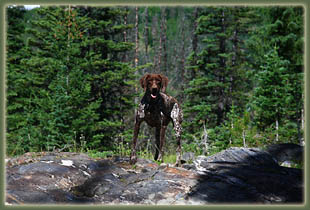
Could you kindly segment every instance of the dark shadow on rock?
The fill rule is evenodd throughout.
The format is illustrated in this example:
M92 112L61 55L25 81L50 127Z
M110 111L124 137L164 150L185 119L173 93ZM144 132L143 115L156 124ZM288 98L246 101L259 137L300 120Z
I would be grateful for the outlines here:
M202 174L200 175L199 182L188 196L190 199L199 200L209 203L246 203L250 204L261 203L281 203L300 204L304 201L303 194L304 189L303 182L303 170L294 168L288 168L279 166L276 160L268 152L257 149L243 148L231 148L209 157L202 157L194 162Z
M53 190L49 190L48 192L48 195L54 199L55 203L62 204L82 204L84 205L93 204L97 202L95 199L86 197L80 197L75 195L70 192L67 192L63 190L57 189Z
M304 147L296 144L288 143L284 143L282 144L277 144L271 145L266 148L266 152L267 152L272 156L280 163L284 162L285 161L292 161L299 164L302 164L304 160Z

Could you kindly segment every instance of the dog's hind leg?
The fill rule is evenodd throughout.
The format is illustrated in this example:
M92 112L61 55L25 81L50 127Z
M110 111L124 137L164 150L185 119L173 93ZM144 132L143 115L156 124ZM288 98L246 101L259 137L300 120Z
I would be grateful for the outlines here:
M177 167L181 166L181 139L179 136L177 139L177 144L176 157L176 161L175 166L177 166Z
M175 167L176 166L180 166L181 164L181 140L182 128L181 124L183 119L183 115L182 111L177 103L175 103L173 108L171 112L171 117L173 121L173 124L176 138L177 142L176 159Z

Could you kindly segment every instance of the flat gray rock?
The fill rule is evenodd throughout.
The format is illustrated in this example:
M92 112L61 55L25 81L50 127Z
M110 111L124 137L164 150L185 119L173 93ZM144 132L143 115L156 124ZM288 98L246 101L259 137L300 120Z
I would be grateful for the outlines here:
M293 154L295 159L300 148L291 145L287 146L280 145L268 150L263 150L256 148L230 148L208 157L204 156L195 157L191 154L187 154L193 162L185 164L181 167L173 167L168 164L159 165L151 160L139 159L134 167L130 165L128 157L113 157L105 159L92 159L85 154L73 153L27 153L22 156L7 160L6 173L6 204L16 205L31 204L91 204L98 205L102 204L133 205L137 204L148 205L198 205L239 203L244 204L266 204L270 203L285 204L302 204L304 200L303 169L284 167L280 166L279 157L281 148L285 148L286 154ZM289 153L288 148L293 148L293 152ZM281 161L285 160L282 155Z
M23 166L19 167L18 172L20 174L28 174L41 173L60 174L67 173L69 170L69 168L58 164L53 163L37 162L35 163L28 164L26 165L21 165Z

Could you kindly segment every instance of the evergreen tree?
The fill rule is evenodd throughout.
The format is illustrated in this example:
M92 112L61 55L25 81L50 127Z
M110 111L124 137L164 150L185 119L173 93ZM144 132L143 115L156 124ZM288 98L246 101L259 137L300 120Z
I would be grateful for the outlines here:
M28 89L26 88L28 84L27 79L28 75L26 73L25 69L21 68L21 61L25 56L23 51L24 41L24 34L26 21L25 20L25 16L26 12L25 7L8 7L7 12L8 16L7 21L8 21L7 42L7 112L7 125L8 133L6 137L7 141L8 149L15 152L19 153L23 153L24 151L29 149L27 134L28 134L27 127L27 115L25 115L25 111L27 110L27 106L25 106L28 100L30 93Z
M202 38L203 48L200 53L197 54L196 63L191 69L196 71L194 79L189 83L189 87L186 91L189 98L186 109L187 116L194 116L188 124L190 132L195 132L205 124L211 127L215 127L221 125L225 120L233 102L238 106L239 112L243 110L245 103L244 97L247 81L245 73L246 67L244 64L243 53L244 44L243 41L246 30L245 26L247 22L242 18L249 9L241 8L233 8L225 7L215 8L211 7L204 10L200 15L198 19L198 25L196 33Z
M287 90L286 85L288 82L288 67L289 61L285 60L278 55L277 48L275 48L268 53L265 57L265 63L261 67L261 71L256 75L256 79L258 82L257 86L254 91L253 103L255 104L256 118L256 122L258 122L258 126L265 129L267 125L268 126L273 125L276 132L275 142L279 140L279 124L283 125L282 124L288 114L286 108L289 102L288 100L290 96Z
M257 26L251 34L251 38L248 42L247 46L249 47L253 60L253 74L256 79L258 75L265 76L261 71L266 71L266 65L274 65L269 60L269 64L266 64L266 59L265 55L271 56L272 54L275 61L279 63L285 62L286 67L285 76L285 86L283 83L283 89L285 89L286 98L279 97L283 100L278 103L279 107L278 109L282 109L285 115L281 115L281 121L279 125L273 124L273 132L277 133L282 130L286 136L294 136L301 140L302 133L301 126L303 103L303 56L301 56L303 53L303 7L271 7L263 9L261 7L258 12L263 13L262 24ZM273 114L275 110L270 112L266 111L263 116L264 120L257 115L255 123L260 126L260 128L264 130L272 124L271 122L276 122ZM284 138L284 141L289 141L298 142L295 138L290 139ZM277 55L273 55L275 46L277 46ZM266 86L265 89L274 88L271 86ZM261 85L254 83L254 87ZM269 98L265 100L271 100L272 94ZM255 92L255 97L257 97L258 92ZM279 77L280 81L284 79ZM260 66L265 66L264 69Z
M42 7L36 10L37 18L31 20L31 27L26 30L28 38L23 51L27 56L20 63L19 68L26 69L23 73L27 76L28 100L23 101L24 109L23 115L29 125L19 129L27 131L19 135L22 139L29 139L29 148L24 151L52 150L57 148L64 149L68 148L72 150L83 145L89 149L95 148L100 150L109 149L113 150L118 143L117 138L124 135L123 131L125 126L124 116L133 106L130 88L134 70L128 64L120 62L119 54L132 48L132 43L122 42L120 38L123 31L127 28L120 24L121 18L124 13L120 8L79 8L68 6L62 7ZM9 153L16 153L10 149ZM9 127L9 136L12 132Z
M133 84L134 75L133 73L135 69L131 68L129 63L122 63L120 53L125 53L134 48L134 43L123 42L123 31L133 27L132 23L124 26L122 17L126 15L127 11L121 8L102 7L104 8L85 7L80 9L81 14L87 15L89 19L86 26L89 27L87 34L87 39L82 50L85 52L85 63L81 65L85 71L89 76L89 80L91 84L91 95L90 100L99 104L99 106L96 110L99 115L95 126L95 130L91 147L97 149L101 147L108 149L118 144L116 137L121 138L128 127L124 128L128 123L125 118L126 114L131 114L131 108L135 105L131 88Z

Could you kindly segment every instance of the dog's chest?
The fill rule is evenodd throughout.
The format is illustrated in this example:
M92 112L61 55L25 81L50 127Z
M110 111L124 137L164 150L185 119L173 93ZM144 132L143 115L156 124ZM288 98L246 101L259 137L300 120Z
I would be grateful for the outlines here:
M140 104L138 110L137 114L140 119L144 119L147 123L149 125L152 127L160 126L162 122L164 116L163 112L158 108L160 107L153 106L155 107L148 105L150 104Z
M144 118L148 125L152 126L153 127L160 126L162 121L162 116L160 115L156 115L152 113L147 112L146 115L146 117Z
M163 121L163 116L164 116L162 112L158 109L149 109L151 110L146 109L145 112L145 116L144 118L147 123L148 124L153 127L155 127L161 125L162 119Z

